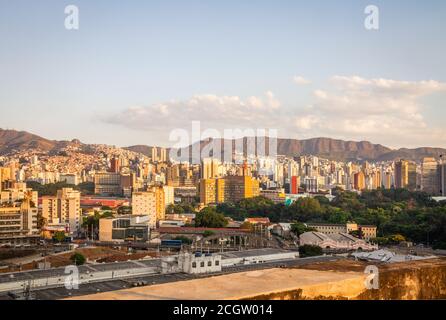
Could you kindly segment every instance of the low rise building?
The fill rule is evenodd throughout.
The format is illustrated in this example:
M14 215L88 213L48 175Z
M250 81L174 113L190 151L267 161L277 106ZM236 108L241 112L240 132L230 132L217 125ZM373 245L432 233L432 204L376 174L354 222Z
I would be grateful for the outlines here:
M277 190L261 190L260 192L260 196L262 196L274 202L275 203L285 203L286 199L286 197L285 190L281 189Z
M295 251L291 251L269 248L262 249L248 250L244 251L232 252L221 253L222 259L223 267L231 267L239 265L243 265L258 264L270 262L292 260L299 258L299 252Z
M197 274L212 273L221 272L222 268L222 262L221 264L222 257L218 254L206 254L200 253L192 254L186 253L179 256L179 265L183 272L191 274Z
M136 241L143 242L149 241L150 237L150 228L149 217L145 215L138 216L132 215L125 215L127 216L113 217L100 219L99 224L99 241L110 242Z
M354 231L358 231L358 236L363 239L368 240L376 238L377 234L377 227L369 225L359 225L355 223L339 224L312 223L308 223L307 225L309 228L313 228L318 232L328 235L333 235L343 233L350 233Z
M306 245L311 245L318 246L325 250L344 251L352 251L356 250L365 251L369 251L378 249L377 245L369 243L361 239L356 238L349 234L345 233L330 234L326 234L319 232L307 232L300 235L299 240L301 246Z
M278 224L271 225L270 228L271 233L281 237L283 238L287 238L290 237L292 223L276 223Z

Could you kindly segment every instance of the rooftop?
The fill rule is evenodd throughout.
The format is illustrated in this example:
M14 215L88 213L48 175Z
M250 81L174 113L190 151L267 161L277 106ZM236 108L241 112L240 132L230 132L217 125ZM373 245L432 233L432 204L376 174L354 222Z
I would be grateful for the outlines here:
M270 294L305 289L311 290L320 286L324 286L328 283L343 283L347 285L327 286L328 295L334 295L348 296L352 290L355 296L363 290L364 274L359 272L332 272L298 269L265 269L224 275L207 278L190 280L137 288L128 289L79 297L73 299L92 300L215 300L225 300L248 299Z
M227 259L238 258L249 257L258 256L271 255L290 252L290 251L278 249L270 248L265 248L261 249L258 249L242 251L220 253L222 259Z

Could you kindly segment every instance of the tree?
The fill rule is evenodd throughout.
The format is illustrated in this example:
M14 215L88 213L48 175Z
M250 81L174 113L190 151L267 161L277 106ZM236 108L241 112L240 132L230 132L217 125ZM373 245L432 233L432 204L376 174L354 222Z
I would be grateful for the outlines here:
M224 227L229 223L223 214L217 212L215 208L209 207L208 207L203 209L196 215L195 222L195 226L197 227L216 228L220 228Z
M57 233L56 231L53 237L54 240L60 243L64 241L66 237L65 234L65 232L59 231Z
M306 232L315 231L316 231L316 229L308 227L305 224L298 222L291 224L291 230L295 235L299 237L302 234Z
M401 242L402 242L406 241L405 237L399 234L394 234L396 235L393 235L389 237L389 241L390 243L399 244Z
M299 253L300 257L304 258L305 257L319 256L323 255L323 251L321 247L314 245L304 245L299 247Z
M202 236L206 238L211 236L215 234L215 232L211 230L205 230L203 234L204 235Z
M187 203L181 203L177 204L170 204L170 205L166 207L166 214L177 214L192 213L196 212L196 211L195 207L191 204Z
M353 230L348 233L354 237L361 239L365 236L364 235L362 231L360 230Z
M247 222L243 222L240 226L240 229L244 230L248 230L252 231L254 228L252 224L250 222L246 221Z
M43 217L41 213L40 212L37 216L37 227L38 229L42 229L47 223L47 219Z
M101 212L96 211L93 216L84 217L82 227L87 230L88 235L91 237L92 227L93 231L99 229L99 220L104 218L113 217L113 212L109 211Z
M77 252L73 254L70 259L74 264L78 266L82 265L86 262L86 258L80 253Z
M178 236L172 239L173 240L177 240L182 241L183 244L187 244L188 245L192 244L192 240L189 238L185 236Z
M117 213L120 215L123 215L132 214L132 207L130 206L121 206L117 209Z
M297 220L307 222L305 221L314 220L320 218L323 211L321 206L318 200L313 198L300 198L293 203L290 207L292 217Z

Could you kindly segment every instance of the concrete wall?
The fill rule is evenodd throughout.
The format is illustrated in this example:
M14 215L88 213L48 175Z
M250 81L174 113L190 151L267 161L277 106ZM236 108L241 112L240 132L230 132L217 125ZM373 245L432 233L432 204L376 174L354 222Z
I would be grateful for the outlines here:
M222 261L224 267L229 267L239 265L262 263L274 261L279 260L284 260L295 259L299 257L299 252L285 252L283 253L279 253L270 255L266 255L247 257L241 257L226 259Z

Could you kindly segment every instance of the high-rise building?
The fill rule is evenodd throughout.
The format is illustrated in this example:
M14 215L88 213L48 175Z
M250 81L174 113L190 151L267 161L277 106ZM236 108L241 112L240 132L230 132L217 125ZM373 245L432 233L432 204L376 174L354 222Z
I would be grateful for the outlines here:
M8 243L12 244L30 242L36 242L40 236L37 224L37 216L38 210L35 203L32 203L31 198L27 196L19 203L11 204L7 206L0 206L0 243Z
M160 157L159 158L160 162L167 162L168 159L167 154L167 150L165 148L161 148L159 149L160 153Z
M440 157L440 187L441 195L444 197L446 197L446 162L444 158L446 156L442 155Z
M165 185L166 186L163 186L164 191L165 203L166 207L172 204L174 204L174 187Z
M399 161L395 162L394 176L395 178L395 188L405 188L412 191L416 189L417 182L416 163L404 160Z
M395 179L395 188L405 188L408 186L409 180L409 166L408 161L402 160L395 162L395 167L394 171Z
M26 199L30 200L32 206L37 206L38 200L38 192L26 187L26 183L21 183L15 182L11 188L0 191L0 205L10 204L14 204L15 202L22 201Z
M121 181L121 175L118 173L114 173L100 172L95 174L94 178L95 190L95 194L104 195L118 195L122 194Z
M212 204L228 202L236 202L246 198L256 197L260 195L260 190L259 181L249 176L226 176L228 177L217 179L202 179L199 186L200 202L206 205L208 204Z
M390 189L392 186L392 176L391 172L387 171L384 174L383 178L382 176L383 186L386 189Z
M152 162L157 162L158 160L158 152L156 147L152 147L151 154L153 155L151 156Z
M417 167L416 163L413 162L409 162L408 165L408 182L407 189L411 191L415 191L417 188Z
M132 192L132 214L137 216L144 215L149 217L149 224L152 228L156 226L157 220L157 215L156 196L155 192L149 191L142 192Z
M76 234L79 230L81 226L80 192L72 189L73 188L64 188L58 191L56 196L50 196L42 197L42 217L45 218L48 225L57 225L64 224L69 228L67 228L71 234Z
M135 173L131 173L123 174L119 173L103 172L99 172L94 175L95 194L107 196L123 196L130 197L132 192L135 187L136 183L136 177Z
M157 220L160 220L165 219L165 215L166 207L164 189L162 186L155 186L150 189L151 191L155 193L156 207Z
M440 195L439 164L435 158L427 157L423 159L422 165L421 182L421 190L431 195Z
M0 191L3 189L5 189L5 183L12 180L11 173L11 169L7 167L0 167Z
M360 171L360 172L354 174L354 189L360 191L364 190L366 187L365 179L365 175L364 172Z
M217 183L218 179L201 179L200 181L199 188L200 202L206 205L210 204L217 203L219 202L217 198Z
M318 177L305 177L303 181L303 184L305 188L305 191L309 193L318 193L319 189Z
M218 178L219 176L219 168L220 162L218 159L212 158L206 158L202 160L201 167L201 179L207 179Z
M299 174L299 168L298 164L294 161L292 161L289 163L288 170L288 177L290 178L294 176L298 176Z
M300 181L300 177L296 176L292 176L290 182L290 193L293 194L298 194L299 192Z
M120 171L120 159L115 157L111 159L110 164L110 172L115 173L119 173Z

